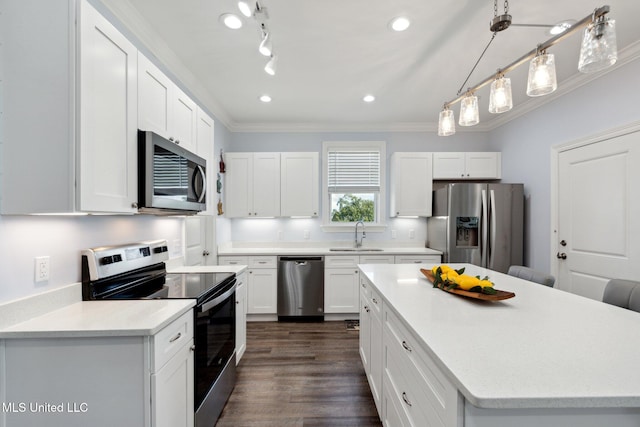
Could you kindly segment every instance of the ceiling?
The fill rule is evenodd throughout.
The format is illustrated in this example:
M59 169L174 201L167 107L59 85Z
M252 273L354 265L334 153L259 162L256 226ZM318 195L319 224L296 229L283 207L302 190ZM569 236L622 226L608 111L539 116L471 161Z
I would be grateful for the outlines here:
M239 30L228 29L218 20L221 13L232 12L239 15L235 0L102 0L109 8L118 3L116 15L136 12L199 83L200 90L216 103L206 106L232 130L305 129L351 129L372 130L413 129L434 130L444 102L453 100L472 67L491 38L489 23L494 14L492 0L435 1L431 0L259 0L268 13L267 25L272 34L274 53L278 58L276 76L270 76L262 70L268 59L257 51L261 35L256 19L242 17L245 25ZM475 70L465 88L481 81L551 37L544 28L512 27L498 34ZM508 7L514 23L552 24L567 19L580 20L602 4L585 4L584 0L512 0ZM506 75L512 79L514 110L500 115L488 114L488 87L478 92L481 115L478 130L488 129L519 115L518 111L535 107L546 101L525 95L527 64ZM610 17L616 20L619 55L624 58L625 49L636 57L640 38L640 2L636 0L609 0ZM593 76L580 76L577 66L581 34L576 34L549 50L555 54L559 87ZM394 33L388 26L390 20L401 14L412 20L409 30ZM366 104L362 99L365 94L375 94L376 101ZM267 104L258 101L262 94L269 94L273 101ZM503 2L498 2L498 14L503 14ZM457 117L460 108L456 105L453 109Z

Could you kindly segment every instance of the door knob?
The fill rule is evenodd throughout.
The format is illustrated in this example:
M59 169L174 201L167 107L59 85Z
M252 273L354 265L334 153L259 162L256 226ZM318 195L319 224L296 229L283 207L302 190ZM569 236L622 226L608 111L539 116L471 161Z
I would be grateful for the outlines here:
M557 258L560 259L564 260L568 258L567 257L566 253L563 252L563 253L558 252L557 254Z
M564 240L561 240L560 243L561 246L566 246L567 244L568 243Z
M203 256L209 256L210 254L210 252L206 250L203 251Z

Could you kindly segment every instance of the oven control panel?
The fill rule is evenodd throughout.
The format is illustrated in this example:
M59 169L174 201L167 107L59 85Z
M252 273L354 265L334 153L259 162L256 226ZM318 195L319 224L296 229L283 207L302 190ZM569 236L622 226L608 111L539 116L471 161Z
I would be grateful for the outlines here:
M150 241L124 245L86 249L82 251L83 263L86 259L89 275L89 280L93 281L128 272L132 270L152 265L168 260L168 246L166 240Z

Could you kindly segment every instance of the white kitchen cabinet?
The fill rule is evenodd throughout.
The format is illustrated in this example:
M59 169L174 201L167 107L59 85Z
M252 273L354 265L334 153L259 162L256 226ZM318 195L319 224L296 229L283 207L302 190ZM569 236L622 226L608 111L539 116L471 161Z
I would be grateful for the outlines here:
M382 392L383 346L382 338L383 334L381 317L382 315L382 300L376 290L369 284L367 280L363 277L360 284L360 353L369 385L379 414L382 414L381 405Z
M194 381L193 324L193 310L188 311L152 336L109 336L73 337L13 338L0 341L0 387L4 402L48 403L52 405L63 405L61 411L54 414L49 411L3 413L0 422L1 426L22 427L50 425L54 416L54 425L107 427L117 425L132 425L146 427L194 427Z
M284 152L280 154L281 158L281 208L280 215L285 217L292 216L306 216L317 217L319 213L319 168L318 164L319 160L319 156L317 152Z
M225 189L225 198L226 202L225 215L230 218L237 217L249 218L262 217L275 217L280 216L280 153L225 153L226 168Z
M277 314L277 256L219 256L218 261L219 265L248 265L246 280L247 284L246 294L247 304L246 314L250 315L261 314Z
M237 281L236 296L236 365L239 363L246 349L247 331L247 327L246 323L247 319L247 273L244 272L236 276Z
M397 152L392 154L390 169L391 175L390 182L391 186L390 201L390 216L394 217L403 216L412 216L427 217L432 215L432 199L433 161L431 153L423 152Z
M194 101L190 98L153 63L141 53L138 53L138 120L140 129L152 131L179 145L192 152L197 152L197 107Z
M395 259L393 255L360 255L358 264L395 264Z
M395 264L439 264L441 261L441 255L395 255Z
M459 415L463 407L463 401L454 385L440 369L432 358L424 351L419 342L393 311L384 306L383 311L383 334L384 356L383 361L384 391L384 408L390 408L390 402L402 415L391 415L408 421L407 426L433 426L437 427L454 426L459 426L462 419Z
M206 209L201 214L215 216L217 213L216 207L219 195L216 192L217 168L214 159L214 120L198 107L197 112L196 140L197 144L195 151L198 155L206 160L206 183L207 187L206 194Z
M433 155L433 179L501 179L501 152L435 152Z
M325 256L325 274L324 289L325 313L359 313L359 271L357 267L360 258L356 255L346 255L342 256Z
M18 2L3 2L2 37L12 43L3 43L3 80L9 83L3 86L3 110L2 202L1 207L4 214L96 212L117 213L133 213L137 202L137 49L86 1L72 1L42 2L25 0ZM29 171L25 174L25 162L18 159L28 159Z

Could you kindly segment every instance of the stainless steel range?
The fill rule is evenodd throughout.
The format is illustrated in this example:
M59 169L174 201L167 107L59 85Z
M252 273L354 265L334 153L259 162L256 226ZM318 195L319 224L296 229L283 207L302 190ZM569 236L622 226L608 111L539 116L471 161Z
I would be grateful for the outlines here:
M165 262L168 258L167 241L161 240L125 245L87 249L82 251L82 276L83 300L190 298L197 300L194 310L194 341L195 347L194 380L195 420L198 427L214 425L235 385L235 297L236 281L234 273L167 273Z

